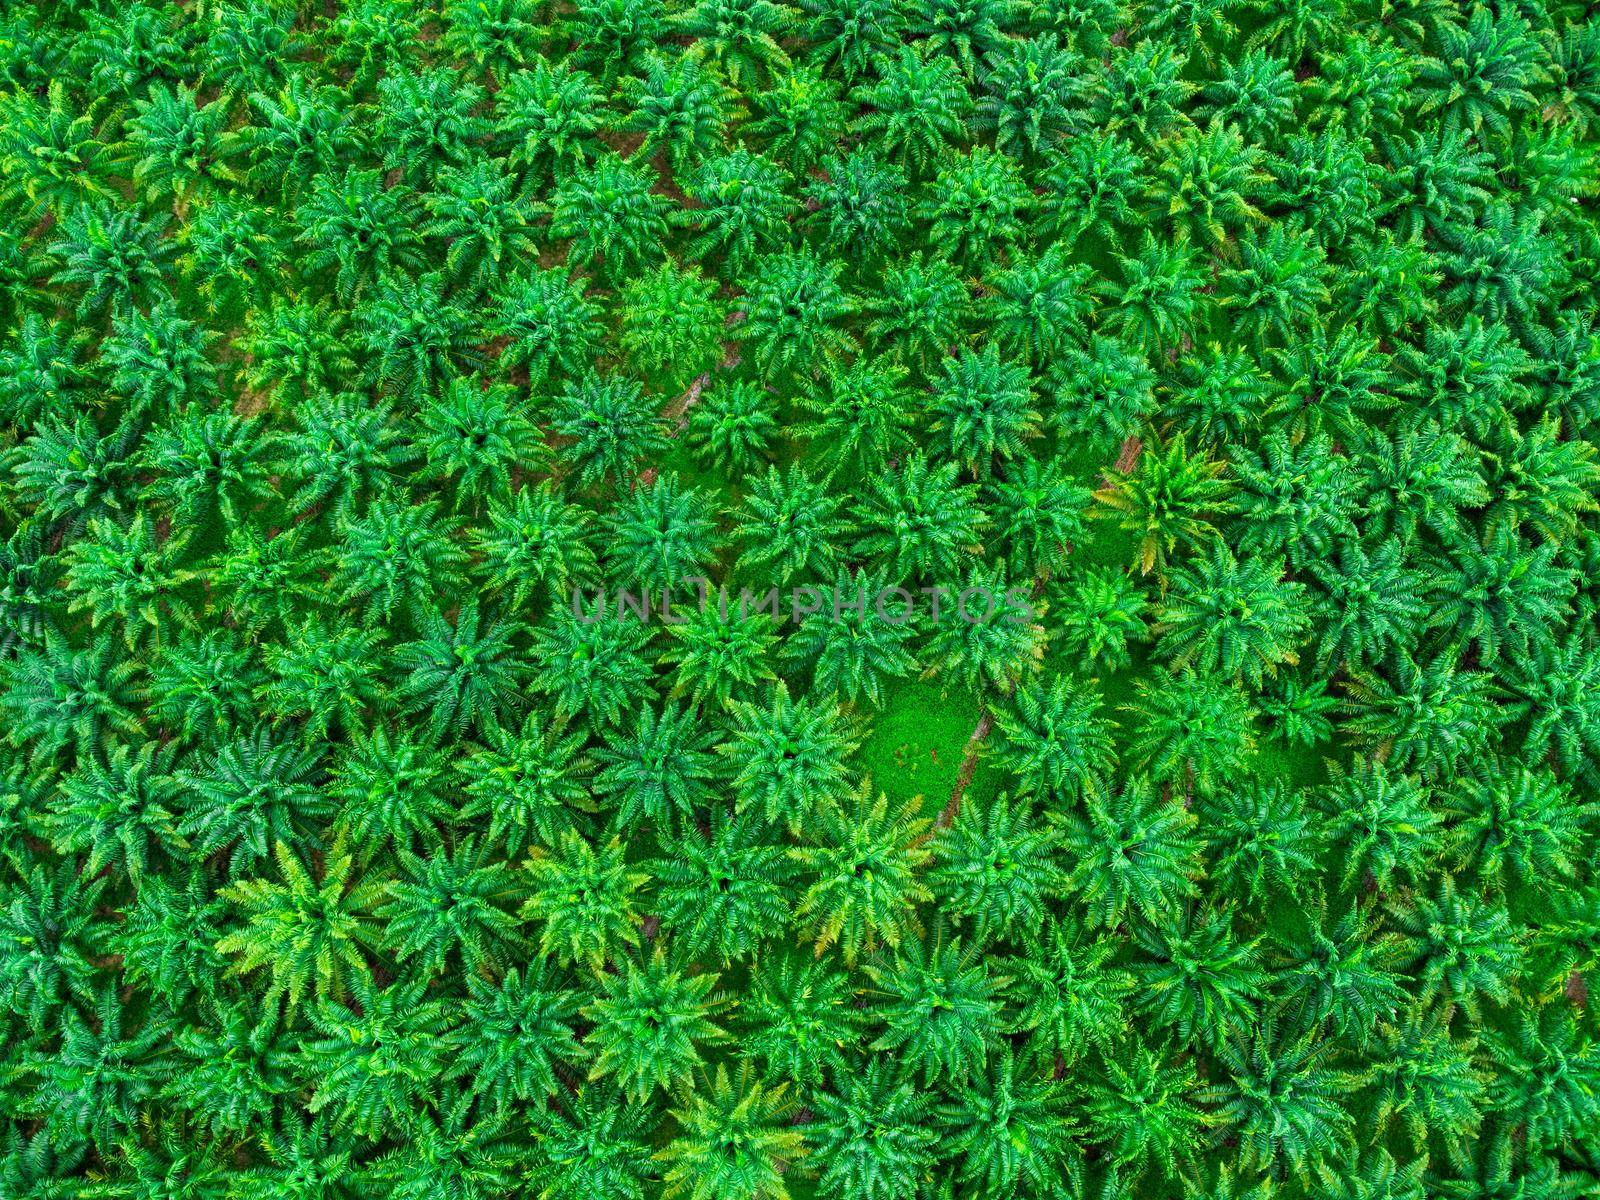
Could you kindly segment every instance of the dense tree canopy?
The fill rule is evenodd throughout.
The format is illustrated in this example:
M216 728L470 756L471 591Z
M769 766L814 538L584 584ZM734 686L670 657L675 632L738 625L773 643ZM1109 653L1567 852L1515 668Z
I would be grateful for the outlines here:
M1577 1197L1600 1192L1600 429L1600 15L1574 0L14 0L0 26L0 1198L624 1200Z

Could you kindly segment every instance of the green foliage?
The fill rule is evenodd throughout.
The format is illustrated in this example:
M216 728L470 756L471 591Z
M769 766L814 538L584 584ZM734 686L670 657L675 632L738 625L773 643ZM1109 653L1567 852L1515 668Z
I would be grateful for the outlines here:
M1595 292L1600 23L1576 0L380 0L17 0L0 14L0 1194L8 1198L743 1200L1266 1200L1583 1197L1600 1191L1600 634L1600 319Z

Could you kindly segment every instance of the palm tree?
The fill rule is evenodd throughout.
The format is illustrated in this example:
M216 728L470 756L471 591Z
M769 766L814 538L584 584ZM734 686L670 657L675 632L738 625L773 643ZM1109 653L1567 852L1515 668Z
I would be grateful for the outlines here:
M317 785L321 775L317 755L273 735L267 727L262 727L225 745L177 773L187 795L177 832L189 841L190 852L205 859L226 852L226 870L230 877L239 877L266 860L277 842L289 843L303 836L313 820L324 820L334 812L334 805Z
M385 171L397 171L410 186L425 188L433 184L441 167L463 164L470 156L472 147L487 131L490 122L481 113L484 90L455 71L440 65L394 71L378 79L376 114Z
M1387 890L1395 883L1417 879L1439 841L1439 816L1429 808L1427 791L1416 778L1374 763L1344 775L1326 797L1328 837L1345 848L1342 884L1348 888L1368 878L1371 886Z
M997 347L991 342L981 354L963 348L944 361L944 376L935 383L928 410L934 419L929 431L948 457L980 478L987 477L997 464L1007 465L1027 455L1025 443L1038 435L1040 418L1032 403L1033 397L1027 370L1021 365L1001 361Z
M887 1028L871 1046L872 1050L893 1052L908 1074L919 1072L925 1086L942 1079L957 1083L982 1070L1001 1028L1000 990L1006 980L993 977L972 947L963 948L959 938L948 938L937 928L926 940L908 940L890 964L867 966L866 971L881 998L878 1010Z
M1572 574L1554 564L1556 546L1548 541L1529 547L1509 525L1496 525L1481 542L1464 537L1447 546L1448 558L1428 572L1432 593L1433 620L1450 631L1445 653L1458 656L1469 641L1476 646L1480 662L1492 666L1504 652L1524 660L1548 649L1570 611L1569 601L1577 586Z
M307 246L306 267L314 272L336 267L335 284L339 299L347 301L371 287L377 280L399 270L421 270L425 265L417 230L406 215L412 194L404 187L385 188L380 172L351 167L341 176L319 175L295 214L300 230L298 240Z
M797 834L819 815L825 825L832 822L834 807L848 794L849 782L848 759L861 740L856 721L845 715L831 698L804 696L794 701L786 682L779 680L765 705L737 700L730 705L731 722L728 739L716 748L730 759L732 784L739 811L757 808L769 823L783 822Z
M619 375L590 373L565 388L552 404L551 427L558 433L573 440L560 448L579 488L590 488L606 480L619 487L631 480L641 461L665 449L668 443L666 427L638 382Z
M820 1172L819 1187L846 1200L912 1200L916 1193L916 1182L934 1168L937 1133L928 1127L926 1097L920 1096L912 1083L885 1069L885 1059L870 1058L863 1072L843 1074L833 1091L817 1095L810 1103L816 1118L807 1128L813 1160Z
M1420 984L1419 1004L1441 999L1446 1005L1458 1005L1469 1018L1477 1019L1483 1000L1499 1007L1510 1003L1512 978L1519 972L1521 953L1514 940L1516 933L1506 908L1495 902L1459 892L1451 876L1444 876L1435 895L1416 894L1397 914L1397 923L1411 969Z
M651 872L659 887L656 904L663 927L669 929L684 953L697 957L713 951L725 965L753 956L772 932L787 925L796 866L783 847L766 840L767 824L749 813L741 817L712 817L708 833L685 821L677 834L662 837L664 857L651 862Z
M774 1076L792 1078L812 1096L828 1081L842 1082L853 1076L866 1016L855 1004L857 989L832 956L820 958L806 952L775 950L754 960L750 985L739 1004L740 1046Z
M395 667L409 673L399 691L416 712L428 714L427 730L434 736L484 730L498 726L521 708L520 684L524 674L524 666L511 641L516 628L508 619L484 618L475 599L463 604L453 624L435 610L426 611L420 623L421 638L400 647L395 654Z
M1205 312L1201 290L1204 280L1196 264L1194 251L1183 241L1163 242L1146 231L1137 254L1117 257L1122 283L1110 285L1107 293L1117 306L1114 316L1122 338L1145 354L1156 354L1183 343Z
M326 998L309 1014L313 1035L304 1042L308 1071L316 1086L307 1105L312 1112L331 1111L335 1129L345 1129L373 1141L388 1127L412 1127L421 1111L433 1103L426 1086L439 1070L446 1019L443 1003L437 999L424 999L426 975L416 975L383 987L364 974L354 985L350 999Z
M1231 484L1221 478L1226 464L1207 459L1203 454L1191 456L1181 436L1171 441L1164 450L1150 449L1141 456L1138 470L1132 473L1113 472L1107 485L1095 493L1096 501L1120 515L1122 528L1141 535L1138 563L1143 574L1166 567L1167 557L1180 546L1190 549L1217 535L1209 517L1230 511Z
M511 387L501 384L482 385L475 377L453 379L440 397L430 397L419 417L423 435L417 440L426 460L425 476L447 481L455 510L480 511L484 505L509 499L514 472L540 469L550 453L536 426L519 412ZM532 491L526 488L516 501Z
M885 680L908 677L917 665L910 646L919 632L910 592L898 597L882 571L838 572L831 586L820 589L821 608L801 616L780 647L779 654L786 662L810 669L812 688L823 693L837 693L853 704L863 699L875 708L882 706Z
M630 829L643 819L665 830L673 818L688 819L704 808L714 795L716 733L705 726L694 709L672 704L659 707L643 704L630 728L606 732L593 752L600 769L594 783L601 794L615 803L614 825Z
M775 73L768 86L753 97L755 110L760 116L749 125L751 133L764 139L768 156L778 161L791 163L793 171L805 173L842 142L849 110L841 98L842 85L815 67L800 65Z
M667 233L667 200L651 190L655 174L647 165L626 161L612 153L603 153L591 163L577 167L555 187L551 201L550 235L557 239L570 239L567 258L568 266L581 267L596 262L610 280L617 281L658 259Z
M361 880L352 873L352 857L338 841L317 872L308 869L282 841L275 844L274 855L282 882L261 879L243 880L221 889L219 894L237 908L245 924L216 943L219 954L239 956L229 970L240 975L265 967L269 975L268 998L284 997L292 1010L303 996L336 1000L371 981L366 953L379 936L371 913L381 895L378 883Z
M692 1200L784 1200L788 1193L782 1179L786 1166L806 1150L802 1134L787 1120L793 1105L786 1093L787 1084L764 1085L746 1062L741 1066L735 1082L730 1082L727 1064L719 1064L707 1087L692 1092L686 1106L673 1112L682 1132L659 1153L666 1164L664 1197L687 1195Z
M1134 717L1134 732L1128 755L1136 769L1152 771L1162 781L1182 784L1186 793L1197 789L1203 796L1243 774L1255 747L1253 724L1256 714L1242 690L1217 679L1186 670L1176 675L1160 667L1136 682L1134 702L1123 709Z
M701 1046L723 1040L726 1034L711 1018L725 1002L714 990L718 975L691 973L690 968L670 960L659 943L647 957L625 959L618 973L604 977L602 995L581 1011L593 1027L585 1042L595 1056L588 1076L592 1080L611 1077L631 1101L643 1104L659 1089L670 1093L704 1063Z
M779 430L776 399L767 388L748 380L709 381L687 419L686 440L698 461L734 479L740 478L771 457Z
M782 6L769 0L698 0L693 7L680 14L673 23L674 32L692 38L690 56L706 59L721 71L733 86L753 90L756 82L788 66L790 60L777 39L787 31L792 14Z
M582 1083L568 1099L529 1109L529 1121L540 1136L532 1143L527 1173L533 1186L541 1188L540 1194L553 1200L633 1200L656 1180L649 1137L656 1115L647 1107L622 1103L615 1090Z
M1114 789L1099 784L1084 793L1084 812L1069 815L1062 842L1069 869L1066 888L1082 902L1091 926L1112 927L1131 914L1155 923L1171 917L1180 901L1195 891L1199 846L1192 831L1196 818L1178 803L1164 797L1144 779L1136 779Z
M804 194L816 208L810 219L819 232L824 249L836 255L847 251L861 263L879 262L903 234L911 216L906 197L907 181L904 170L861 146L823 158L820 169L823 176L805 183Z
M1306 803L1304 795L1279 784L1257 782L1247 787L1222 789L1202 803L1202 822L1208 836L1209 875L1217 885L1256 904L1282 894L1298 896L1316 876L1318 856L1326 841L1325 822L1315 807Z
M339 806L336 827L356 835L362 864L370 863L390 841L402 848L415 844L431 848L440 842L440 827L453 809L448 794L449 772L447 759L438 746L418 739L407 730L393 734L380 725L356 734L331 765L327 797Z
M626 946L638 946L641 920L635 894L648 878L643 872L629 869L622 844L618 838L598 847L570 828L562 833L551 850L534 849L525 867L530 878L528 895L520 915L539 924L539 952L563 965L583 965L597 975L605 963L616 958Z
M1489 697L1490 676L1483 672L1459 669L1447 656L1439 655L1420 665L1404 654L1396 659L1391 678L1373 669L1354 673L1347 685L1352 716L1345 728L1361 743L1372 746L1377 756L1400 768L1414 767L1430 777L1446 775L1468 754L1479 754L1494 745L1507 714L1496 709Z
M916 904L931 897L931 891L918 879L918 871L932 855L924 843L930 821L917 815L921 798L915 798L893 809L881 791L874 797L869 781L861 786L850 801L822 805L797 856L814 878L795 910L795 917L815 929L818 950L837 944L848 966L881 945L896 948L917 930Z
M695 58L683 55L669 60L652 54L641 73L621 81L629 115L622 125L625 130L643 135L637 154L646 159L662 153L675 175L685 176L696 163L721 146L730 108L728 90L717 74L705 70Z
M1524 18L1513 12L1498 17L1486 7L1474 8L1464 25L1453 21L1440 21L1434 27L1439 56L1423 59L1417 83L1433 92L1421 105L1422 112L1440 111L1445 131L1463 129L1475 134L1486 127L1493 132L1506 132L1510 116L1537 103L1530 87L1543 72L1539 47Z
M517 898L516 881L508 864L489 860L485 845L470 836L446 851L423 858L402 848L396 857L404 876L388 884L388 898L375 914L386 923L382 943L393 952L397 963L416 962L418 971L434 977L445 972L447 963L459 962L465 974L476 976L506 968L510 955L525 948L515 915L507 908Z
M768 663L776 642L771 621L764 612L739 612L730 603L725 610L720 603L707 603L668 629L673 641L661 662L675 667L672 696L687 694L695 707L710 702L723 709L748 699L757 688L776 678Z
M60 798L53 810L44 815L42 827L62 852L84 855L84 870L95 873L109 867L127 875L137 888L148 869L180 854L188 848L176 828L174 806L181 785L173 772L173 750L148 741L135 753L125 745L112 746L100 761L89 757L59 779Z
M790 245L795 205L788 191L793 187L785 170L766 156L737 150L707 158L688 181L684 190L699 205L684 216L700 233L691 247L696 255L723 255L729 269L742 275L760 263L763 257Z
M829 365L815 396L801 401L816 417L796 429L810 439L810 450L823 468L822 478L829 482L837 476L868 478L876 476L903 451L911 447L909 397L904 387L908 371L896 361L863 357L848 365Z
M1065 661L1081 661L1101 671L1113 672L1131 665L1128 642L1143 640L1146 630L1143 614L1147 606L1142 586L1127 570L1090 568L1049 592L1054 621L1059 628L1059 650Z
M877 144L894 162L922 173L938 159L948 143L961 137L972 103L952 61L936 54L921 55L909 45L900 45L894 58L880 58L877 81L857 88L859 99L866 107L865 115L857 118L853 128L858 135Z
M985 94L977 102L974 126L993 131L997 149L1020 161L1038 159L1064 141L1081 124L1073 103L1083 91L1076 58L1070 49L1062 46L1053 32L1046 32L1033 38L998 41L985 55L981 76Z
M1193 1168L1206 1116L1193 1099L1197 1082L1193 1063L1172 1064L1166 1055L1137 1040L1134 1044L1114 1057L1100 1055L1100 1067L1088 1084L1087 1115L1089 1136L1102 1145L1117 1168L1131 1171L1133 1179L1158 1173L1169 1179L1177 1179Z
M486 844L499 847L510 857L538 844L553 845L566 832L585 822L585 815L596 809L589 778L595 762L583 752L586 739L581 732L569 732L566 722L533 712L525 718L519 730L499 723L483 729L484 747L470 754L456 766L467 798L460 810L461 819L476 823L487 819Z
M956 1160L956 1178L975 1196L990 1200L1031 1192L1046 1194L1081 1178L1083 1168L1062 1083L1019 1068L1009 1043L989 1059L987 1070L957 1089L949 1101L937 1107L946 1152Z
M1062 892L1065 877L1055 861L1060 848L1057 832L1037 820L1030 802L1023 798L1013 801L1004 792L986 809L970 805L963 807L952 823L935 836L936 861L928 876L944 910L972 926L978 941L1035 936L1047 916L1046 901Z
M564 62L557 65L542 55L536 55L524 69L509 72L494 97L495 115L494 134L500 145L510 145L507 164L522 171L525 185L541 183L552 176L565 175L588 160L599 149L602 95L589 73Z
M715 283L702 277L697 267L682 271L665 261L656 272L643 274L625 284L621 291L621 343L637 373L664 393L679 393L696 377L716 366L721 356L721 337L724 325L722 305L714 298Z
M387 499L371 502L364 515L341 528L343 543L338 547L335 580L346 602L359 601L364 619L369 623L386 623L401 614L424 620L435 596L460 583L468 555L453 537L455 524L441 518L436 502L401 506Z
M636 489L607 515L606 566L620 587L652 594L683 585L688 581L703 578L715 552L717 537L713 504L707 494L681 482L676 473L668 473Z
M499 358L506 367L525 367L531 387L538 388L553 378L577 379L584 376L595 366L601 330L598 306L586 297L582 284L561 270L536 268L526 273L512 276L497 293L493 314L488 317L489 332L508 341Z
M1202 674L1244 680L1259 689L1265 677L1276 675L1279 666L1298 662L1296 648L1309 632L1303 585L1283 579L1283 564L1256 558L1237 559L1224 543L1212 542L1208 553L1173 573L1156 623L1157 652L1181 669L1193 667Z
M954 463L936 465L920 452L905 460L898 472L872 478L868 495L856 505L854 515L861 532L853 549L884 568L890 579L947 579L970 553L979 548L984 518L977 504L977 487L956 483L957 468Z
M1005 155L979 146L964 154L947 153L932 185L933 198L918 207L916 215L929 222L929 238L949 259L976 274L1003 258L1023 237L1025 219L1033 205L1033 195L1025 185L1017 165Z
M582 715L594 728L617 725L625 713L634 707L652 672L644 650L649 635L638 623L601 612L582 617L566 606L553 612L533 630L531 651L533 687L551 698L558 714L567 717Z
M1220 1122L1239 1137L1241 1157L1249 1169L1304 1178L1318 1163L1339 1158L1341 1149L1350 1142L1352 1119L1335 1099L1347 1085L1341 1073L1327 1063L1331 1044L1315 1038L1315 1029L1294 1030L1269 1018L1250 1035L1238 1034L1218 1046L1217 1055L1228 1078L1207 1090Z
M841 263L823 260L810 250L780 252L763 258L746 284L745 319L734 328L734 334L749 351L759 369L780 373L813 373L855 349L854 339L838 324L855 311L856 304L838 283Z
M467 998L461 1008L462 1023L448 1036L449 1075L469 1081L470 1092L479 1104L499 1115L518 1103L530 1103L558 1093L559 1078L585 1057L572 1029L579 1002L576 992L562 985L560 973L545 962L525 969L513 965L499 980L471 974L467 979Z
M430 192L426 202L433 219L423 228L426 237L449 243L443 261L447 271L471 293L482 293L506 274L514 274L529 262L534 252L533 207L512 176L496 159L476 158L459 168L447 167L440 169L437 190Z
M837 516L843 498L828 494L823 485L812 480L802 466L792 464L785 473L769 466L765 475L753 478L739 510L734 513L733 538L744 546L736 568L758 582L783 586L795 579L828 579L838 571L840 553L839 542L850 526Z
M378 280L371 296L356 309L356 320L373 360L373 372L377 380L402 398L414 402L440 389L462 366L470 365L476 357L471 348L477 343L469 314L448 292L444 273L436 271L417 277L389 273Z
M128 146L134 159L133 180L144 187L147 198L153 201L175 195L182 202L195 193L221 188L238 181L239 175L227 162L239 153L238 136L228 131L231 96L223 95L200 105L195 90L180 83L174 91L156 82L145 97L133 101L136 115L128 122Z
M1020 589L1011 585L1003 565L987 569L974 567L956 593L951 606L940 612L927 642L933 664L927 673L944 675L974 696L991 686L1009 694L1026 677L1039 669L1044 655L1045 635L1037 602L1018 603Z

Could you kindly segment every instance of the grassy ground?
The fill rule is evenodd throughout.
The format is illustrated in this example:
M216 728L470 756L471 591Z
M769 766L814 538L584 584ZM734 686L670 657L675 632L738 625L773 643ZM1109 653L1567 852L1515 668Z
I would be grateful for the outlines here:
M871 734L858 752L858 762L873 781L873 786L897 803L921 796L923 815L932 820L947 803L966 752L968 740L979 719L977 705L958 693L942 694L939 684L908 679L886 689L884 709L873 718ZM978 803L991 798L1000 790L1001 774L981 763L965 796Z

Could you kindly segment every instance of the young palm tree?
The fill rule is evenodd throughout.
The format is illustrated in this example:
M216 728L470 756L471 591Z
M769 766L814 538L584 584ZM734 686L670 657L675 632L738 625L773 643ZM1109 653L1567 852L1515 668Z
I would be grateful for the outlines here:
M996 713L995 727L1001 736L992 750L995 763L1014 774L1026 794L1041 794L1054 800L1073 800L1108 774L1116 760L1112 735L1114 723L1100 715L1101 701L1093 686L1078 686L1061 677L1050 682L1030 681L1021 686Z
M508 165L523 172L524 184L542 183L545 179L565 175L591 158L599 149L598 135L602 121L602 95L590 73L565 63L557 64L538 54L525 68L508 73L495 97L494 135L499 145L509 145Z
M1253 726L1255 711L1240 688L1187 670L1175 675L1160 667L1136 682L1134 702L1123 709L1134 717L1134 733L1130 747L1130 759L1137 769L1149 769L1159 778L1207 794L1243 773L1256 746Z
M1141 456L1139 468L1133 473L1114 472L1109 483L1094 495L1097 501L1120 516L1122 528L1141 535L1138 563L1143 574L1165 567L1168 556L1181 546L1190 550L1217 535L1209 517L1230 511L1231 484L1221 478L1226 465L1199 455L1191 456L1182 438L1171 441L1163 450L1151 449Z
M861 742L856 722L842 712L834 700L805 696L793 701L787 683L779 680L767 704L740 702L732 703L730 737L716 748L731 759L731 781L739 810L758 808L768 823L784 822L792 832L799 833L814 816L830 822L833 809L849 791L848 758Z
M826 693L837 693L853 704L863 699L875 708L882 707L887 680L909 677L917 665L910 647L920 633L914 611L915 599L895 594L883 571L840 572L835 576L831 586L819 588L821 607L801 617L781 646L779 653L786 662L810 669L813 689Z
M766 824L750 814L740 817L712 817L709 834L686 822L679 833L661 838L665 857L652 862L652 874L660 883L657 903L662 921L688 955L700 956L714 951L724 964L754 956L774 930L783 928L789 918L796 865L782 847L765 840Z
M997 464L1007 465L1027 454L1025 443L1039 434L1039 415L1032 405L1032 391L1026 369L1020 365L1002 361L993 342L981 354L965 349L945 360L943 378L936 382L928 409L934 421L929 429L948 457L979 477L988 476Z
M1242 1159L1253 1170L1304 1178L1319 1162L1335 1159L1351 1137L1352 1119L1335 1098L1347 1084L1340 1072L1328 1064L1330 1044L1316 1040L1313 1029L1296 1030L1268 1019L1249 1037L1239 1035L1218 1047L1218 1058L1228 1078L1207 1089L1221 1123L1239 1136Z
M947 1153L956 1159L956 1178L975 1195L990 1200L1029 1192L1047 1194L1065 1185L1071 1187L1082 1175L1081 1151L1075 1141L1063 1084L1020 1068L1009 1044L990 1058L987 1070L958 1089L937 1111Z
M683 588L687 581L702 578L715 553L717 532L713 518L714 508L708 496L691 485L683 485L676 474L666 474L638 488L608 514L606 564L619 587L656 594L667 588Z
M928 1127L927 1102L910 1082L885 1069L885 1059L871 1058L862 1072L843 1075L833 1092L818 1095L811 1103L817 1118L808 1128L812 1161L820 1171L819 1186L849 1200L913 1200L917 1180L932 1170L937 1133Z
M706 604L670 626L671 644L661 661L674 667L673 697L686 693L695 707L710 703L725 709L749 699L757 688L776 678L768 663L776 642L771 620L764 612L742 613L731 603L725 609L720 601Z
M926 1086L942 1079L958 1083L983 1068L1000 1031L1001 1008L1000 991L1006 980L993 977L971 948L963 948L959 938L948 938L938 928L924 941L909 941L890 965L868 965L866 972L882 999L879 1011L887 1027L871 1049L894 1052L907 1073L919 1073Z
M956 483L956 464L936 465L919 452L908 459L898 472L873 479L870 494L854 508L860 532L853 550L883 566L892 579L948 578L966 556L979 547L984 518L977 505L977 487Z
M598 847L570 829L562 833L553 850L535 849L528 859L529 893L520 915L538 923L540 953L564 965L583 965L596 975L607 962L616 959L626 946L638 946L641 920L635 894L648 878L644 873L628 868L622 843L616 838Z
M792 186L785 170L766 156L738 150L708 158L686 183L685 192L699 204L684 216L700 231L691 248L697 256L722 255L729 269L740 274L750 271L765 257L789 245L795 207L789 192Z
M1212 543L1208 554L1173 573L1156 623L1157 652L1181 669L1193 667L1202 674L1245 680L1258 689L1266 676L1275 675L1281 665L1297 663L1296 647L1309 632L1302 585L1282 579L1282 564L1258 558L1237 559L1224 543Z
M647 166L623 160L614 154L601 154L591 163L578 167L555 187L551 201L550 235L557 239L569 239L567 262L572 268L596 264L611 281L620 281L631 272L658 260L667 230L667 200L651 190L655 175Z
M1145 780L1137 779L1114 790L1100 784L1084 792L1084 813L1069 816L1062 843L1069 870L1066 889L1083 904L1089 924L1099 927L1114 926L1131 914L1156 923L1171 917L1180 901L1195 892L1199 846L1192 831L1196 818L1174 800L1165 798Z
M916 798L893 810L881 792L874 798L870 783L863 783L851 800L822 806L807 835L807 844L795 851L804 869L814 877L795 910L795 916L815 930L818 950L837 944L848 966L882 945L894 949L918 929L916 905L932 896L929 888L918 879L918 870L932 855L924 843L929 821L916 815L920 803Z
M776 253L763 259L746 285L745 316L733 333L750 352L760 370L783 374L815 372L854 350L854 339L838 324L855 311L856 305L838 282L842 264L824 261L809 250Z
M964 924L970 922L978 941L1035 936L1046 918L1048 900L1063 892L1064 875L1056 863L1059 836L1035 817L1030 802L1002 794L987 810L965 805L950 826L935 836L936 860L929 877L944 909Z
M704 726L695 710L673 704L658 708L642 705L631 728L606 733L593 754L600 766L595 783L602 796L615 802L615 825L631 829L643 818L665 829L672 818L687 819L703 809L715 795L715 733Z
M292 1010L303 996L337 1000L371 981L366 953L378 938L371 912L380 897L380 886L352 875L352 858L340 840L315 873L300 861L282 841L275 844L274 853L282 883L260 878L242 881L221 889L220 895L238 909L245 924L216 943L219 954L238 956L229 971L240 974L266 967L270 980L266 995L273 999L283 996Z
M648 957L626 959L619 973L605 977L601 996L581 1010L594 1029L587 1040L595 1055L589 1074L591 1080L611 1077L633 1103L645 1103L658 1089L669 1092L688 1081L694 1070L704 1064L701 1045L723 1041L727 1035L711 1018L726 1002L714 989L719 977L714 974L697 974L670 959L659 943Z
M668 60L654 55L646 61L643 72L622 82L629 115L622 128L643 135L637 154L645 159L662 153L675 175L687 175L693 166L722 145L724 127L728 119L729 100L727 88L715 73L704 69L694 57L682 56Z
M685 1107L674 1112L682 1132L660 1152L666 1166L664 1173L665 1197L685 1195L692 1200L783 1200L788 1194L782 1178L787 1164L805 1152L804 1139L788 1120L792 1105L784 1084L766 1085L758 1081L748 1063L741 1066L736 1081L731 1082L726 1064L720 1064L708 1085L694 1092Z

